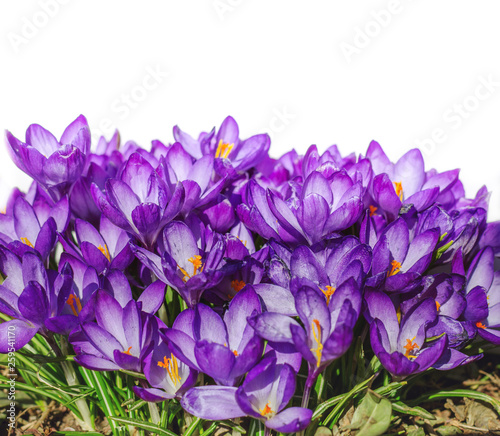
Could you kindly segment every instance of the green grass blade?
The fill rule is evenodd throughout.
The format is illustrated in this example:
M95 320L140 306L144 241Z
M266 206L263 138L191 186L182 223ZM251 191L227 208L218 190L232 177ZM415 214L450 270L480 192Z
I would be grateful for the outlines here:
M144 421L128 418L110 416L109 419L118 423L122 424L136 427L159 435L170 436L178 436L173 432L146 421Z

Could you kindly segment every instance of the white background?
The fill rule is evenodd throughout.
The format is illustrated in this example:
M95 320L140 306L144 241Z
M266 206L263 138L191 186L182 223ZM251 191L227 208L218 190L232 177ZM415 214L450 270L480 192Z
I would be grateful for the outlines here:
M133 139L147 148L153 138L171 142L173 124L192 134L218 126L227 114L232 114L240 124L241 138L265 131L272 134L271 155L276 157L293 147L303 153L313 142L323 149L336 142L342 153L364 153L372 138L380 142L391 159L396 159L409 149L420 144L428 169L434 167L441 171L459 167L469 197L485 183L492 192L489 219L500 219L500 173L499 169L500 121L500 4L499 0L466 1L458 0L424 1L412 0L349 1L233 0L177 1L58 0L12 1L0 3L0 130L8 129L22 140L28 124L39 123L59 137L66 125L82 112L88 119L95 137L102 132L109 138L116 126L125 140ZM0 206L14 185L28 186L21 172L12 166L2 143L0 154ZM430 143L433 134L438 142Z

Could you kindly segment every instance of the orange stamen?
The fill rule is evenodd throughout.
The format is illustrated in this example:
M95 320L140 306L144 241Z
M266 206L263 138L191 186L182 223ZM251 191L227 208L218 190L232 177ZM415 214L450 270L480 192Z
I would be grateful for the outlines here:
M393 182L395 186L395 190L401 202L402 200L403 202L403 191L402 182Z
M107 259L110 263L111 262L110 257L109 251L107 246L105 243L104 247L100 245L97 247L103 254Z
M438 312L439 310L441 306L441 305L437 300L436 303L436 308Z
M370 205L369 208L369 216L372 217L374 215L378 208L372 205Z
M477 322L476 325L476 327L483 329L487 328L486 327L483 323L479 322Z
M317 319L313 319L311 326L313 334L314 339L317 345L317 347L310 350L316 354L317 362L317 368L318 366L319 368L322 355L323 343L322 345L321 338L321 329L319 321Z
M216 152L215 157L218 158L223 158L227 159L234 145L234 144L225 143L222 139L219 142Z
M70 306L72 311L75 316L78 316L79 313L82 309L82 307L80 299L73 294L71 294L68 298L66 303Z
M132 346L130 346L126 351L122 351L124 354L131 355L130 351L132 348Z
M237 292L238 292L245 287L246 283L244 281L236 280L232 280L231 283L231 287Z
M261 416L267 417L270 415L274 415L275 413L271 408L268 402L263 409L259 409Z
M388 272L387 277L392 276L400 272L401 264L401 263L395 260L394 259L391 263L392 269Z
M32 244L28 238L22 237L20 239L21 243L22 242L26 245L27 245L32 248L34 248L33 244Z
M237 358L239 354L237 351L237 350L233 350L233 353Z
M158 360L157 365L164 368L167 372L171 380L176 387L179 382L180 384L181 379L179 375L178 366L178 362L175 356L171 353L170 359L165 356L163 362Z
M406 357L410 359L414 358L417 356L413 355L415 349L419 349L419 347L416 343L412 343L415 339L415 337L411 338L413 339L406 339L407 343L404 347L406 349L405 356Z
M331 296L333 295L336 289L334 287L327 285L325 290L321 288L319 288L325 296L326 298L327 305L329 304Z

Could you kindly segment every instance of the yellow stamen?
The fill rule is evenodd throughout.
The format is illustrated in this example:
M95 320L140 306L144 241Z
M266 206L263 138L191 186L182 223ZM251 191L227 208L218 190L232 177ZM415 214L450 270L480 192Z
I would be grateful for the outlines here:
M321 336L321 329L319 321L316 319L314 319L311 324L311 326L315 342L316 342L317 346L317 347L310 350L316 354L317 362L317 368L318 366L319 368L322 355L323 343L322 345Z
M265 417L269 417L269 415L273 416L275 413L270 406L268 402L263 409L259 409L260 414Z
M407 343L404 347L406 349L405 356L409 359L413 359L417 357L414 354L414 350L417 349L418 351L419 347L416 343L413 343L416 337L411 338L413 339L406 339Z
M82 309L82 307L80 299L73 294L71 294L68 298L66 303L70 306L72 311L75 316L78 316L79 313Z
M401 263L395 260L394 259L391 263L392 269L388 272L387 277L392 276L400 272L401 264Z
M179 375L178 366L178 362L175 356L171 353L170 359L165 356L163 362L158 360L157 365L164 368L167 372L175 387L181 381L181 377Z
M329 304L331 297L334 293L336 289L334 287L327 285L325 290L321 288L319 288L325 296L326 298L327 305Z
M122 351L122 353L126 354L131 356L130 349L131 351L132 347L131 345L126 351Z
M192 276L196 275L199 269L201 268L201 271L203 265L201 260L202 258L202 256L200 255L196 255L193 257L187 260L193 264L193 272Z
M227 159L234 145L234 144L225 143L222 139L219 142L216 152L215 157L218 158L223 158Z
M403 202L403 191L402 182L393 182L395 186L395 190L401 202L402 200Z
M483 329L487 328L486 327L483 323L479 322L477 322L476 325L476 327Z
M396 311L397 318L399 325L401 322L401 310L399 306Z
M231 283L231 287L237 292L238 292L245 287L246 283L244 281L236 280L232 280Z
M100 245L97 247L103 254L107 259L111 263L110 256L107 245L105 243L104 247Z
M374 215L378 208L372 205L370 205L369 208L369 216L372 217Z
M19 239L21 240L20 241L26 245L27 245L32 248L34 248L33 244L32 244L28 238L23 237Z

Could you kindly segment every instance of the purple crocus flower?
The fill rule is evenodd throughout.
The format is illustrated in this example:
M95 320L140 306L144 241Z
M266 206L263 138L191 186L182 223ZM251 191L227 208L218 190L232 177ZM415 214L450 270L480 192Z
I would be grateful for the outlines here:
M352 342L354 326L358 318L361 307L361 294L357 284L353 278L350 278L337 288L327 303L324 294L315 287L302 286L294 295L296 310L303 324L303 327L294 319L279 313L267 312L249 318L249 323L262 338L267 340L278 351L291 353L300 352L308 364L308 374L302 405L307 406L311 389L317 377L327 365L344 354Z
M231 301L228 309L222 318L210 308L202 304L198 304L195 309L185 310L178 315L171 329L165 330L163 334L169 342L175 356L191 367L212 377L219 385L234 386L247 371L261 358L263 350L263 341L247 323L247 318L262 312L258 296L250 286L236 295Z
M500 271L495 271L494 265L495 261L494 252L491 247L485 247L476 256L473 260L469 268L467 275L466 294L468 298L473 298L473 302L466 316L475 323L479 335L484 339L496 345L500 345Z
M57 225L55 219L51 216L46 216L44 221L40 222L34 209L22 196L16 198L13 206L12 215L0 214L0 239L14 252L20 256L27 251L35 252L40 254L44 261L46 261L55 245L57 239L56 234L57 230ZM67 225L69 217L69 211L67 198L63 198L58 205L63 207L54 208L57 218L60 214L58 221L64 221L63 226ZM65 220L61 215L66 215ZM63 211L65 205L65 214Z
M298 432L306 428L310 423L312 416L312 410L300 407L285 408L290 401L295 391L296 385L294 370L288 364L277 364L276 357L271 354L265 358L249 372L244 382L239 388L233 387L211 386L193 388L186 393L181 401L183 408L188 412L203 419L216 420L229 419L246 416L250 416L263 421L266 427L284 433Z
M196 160L186 152L181 143L177 142L168 148L167 154L160 159L159 172L172 192L180 181L185 188L185 200L181 212L185 216L194 209L202 209L213 203L226 183L226 179L222 178L216 182L212 182L212 176L214 169L214 157L211 155L206 155Z
M97 271L100 274L109 269L114 269L123 270L130 265L134 257L134 255L130 247L130 236L123 230L113 224L103 215L100 221L99 231L91 224L85 221L78 219L75 220L75 230L78 246L66 239L60 238L66 251L74 256L82 259L90 266L94 267Z
M36 253L26 252L20 259L6 248L0 246L0 269L6 278L0 286L0 311L15 319L0 324L0 337L3 341L0 347L0 352L7 353L9 348L8 331L11 326L15 326L16 336L15 350L18 350L28 343L37 333L47 335L51 329L50 320L61 313L67 301L72 289L72 277L71 268L65 264L61 274L51 270L46 270L42 261Z
M164 226L177 216L181 210L184 200L184 186L179 182L171 192L165 183L147 160L138 153L133 153L126 163L119 178L108 179L105 186L106 190L104 195L95 183L92 187L92 193L95 201L104 215L115 225L133 234L148 247L152 247Z
M71 186L80 176L84 171L88 154L90 149L90 133L87 120L82 114L66 128L59 141L48 131L39 125L33 124L28 127L26 134L26 143L16 139L10 132L6 132L6 138L13 161L19 168L50 192L54 199L59 199L63 195L68 192Z
M161 257L145 249L136 246L132 247L140 261L154 272L158 278L176 290L191 308L198 302L204 290L216 286L222 279L225 273L221 270L222 264L222 259L225 249L224 239L220 236L206 229L208 237L204 236L198 240L193 232L184 222L175 221L165 228L163 235L163 241L164 251ZM197 245L199 240L201 246Z
M365 299L368 308L367 317L370 322L370 338L372 349L388 371L395 376L403 378L409 375L424 371L436 363L441 357L448 343L448 339L446 335L430 343L426 343L428 327L436 322L437 312L435 299L427 298L416 305L398 320L397 311L389 297L382 293L375 291L366 294Z
M403 218L399 218L384 229L373 249L372 277L367 284L374 287L378 287L383 283L384 289L388 292L407 292L416 288L422 275L430 264L435 248L440 236L438 229L429 229L416 236L410 242L410 231L406 222Z
M215 137L213 131L208 134L202 134L197 141L176 127L174 129L174 137L176 141L181 143L186 151L195 158L199 159L206 155L212 155L215 159L215 167L220 176L224 177L228 176L232 178L236 177L237 173L247 171L260 163L267 155L270 144L270 137L266 134L261 134L253 136L245 140L239 140L239 129L235 120L230 115L223 121Z
M96 295L95 313L96 323L90 322L82 322L81 331L77 332L70 336L70 340L77 354L74 361L88 369L105 371L123 369L140 372L144 358L150 353L158 339L158 322L155 317L141 310L142 304L132 300L123 308L107 291L99 290Z
M144 373L152 388L134 386L133 390L141 399L151 402L161 402L166 400L175 398L180 399L184 393L195 385L198 373L183 362L175 357L171 350L166 342L162 341L155 346L153 351L144 360Z
M390 221L396 218L402 205L412 204L418 211L424 210L434 202L440 194L446 195L458 178L458 169L441 173L432 172L428 177L425 172L423 158L419 149L414 149L409 151L394 164L389 160L378 143L372 140L368 149L366 157L370 160L375 176L372 183L371 196L375 202L374 206L378 206L387 216Z

